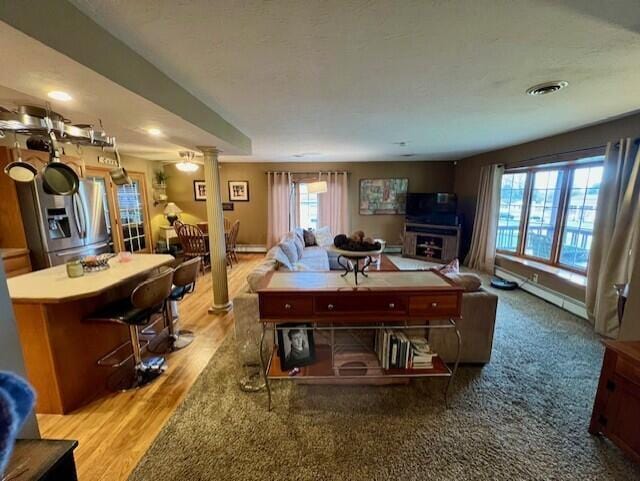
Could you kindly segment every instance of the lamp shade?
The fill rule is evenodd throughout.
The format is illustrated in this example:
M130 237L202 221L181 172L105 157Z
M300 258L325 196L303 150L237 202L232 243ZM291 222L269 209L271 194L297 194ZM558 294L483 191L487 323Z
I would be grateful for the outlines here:
M327 183L326 181L316 181L318 182L314 182L307 184L307 192L309 193L313 193L317 194L322 193L326 193L328 188Z
M171 202L168 202L166 206L163 212L164 212L165 215L172 215L174 216L183 212L182 211L175 203Z

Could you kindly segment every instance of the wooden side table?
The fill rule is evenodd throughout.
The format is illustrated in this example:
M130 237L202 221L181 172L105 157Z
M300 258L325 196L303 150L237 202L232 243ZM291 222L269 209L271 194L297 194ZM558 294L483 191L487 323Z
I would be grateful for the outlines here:
M632 457L636 462L640 462L640 341L605 341L605 352L603 364L589 429L590 433L595 435L602 434Z
M77 474L73 452L79 442L72 440L39 440L18 440L6 471L4 475L9 479L17 481L77 481Z

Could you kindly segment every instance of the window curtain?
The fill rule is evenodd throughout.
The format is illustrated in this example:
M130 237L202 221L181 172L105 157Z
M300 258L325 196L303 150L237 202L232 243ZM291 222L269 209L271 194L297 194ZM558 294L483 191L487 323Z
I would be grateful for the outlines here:
M495 261L497 227L499 212L501 178L505 167L498 165L488 165L481 168L474 225L470 249L464 263L470 268L493 274Z
M617 313L617 295L614 288L615 283L629 283L634 266L634 260L638 255L638 227L640 220L640 158L637 142L630 139L622 139L617 143L609 143L606 148L603 177L597 204L593 236L587 273L586 304L589 316L593 322L596 332L609 337L616 337L621 333ZM632 330L640 331L640 324L637 319L628 319L623 325L628 337ZM630 285L630 293L640 288L640 279L635 275L635 285ZM633 312L628 302L625 314Z
M290 230L290 221L292 216L291 201L291 173L287 172L267 172L268 192L268 212L267 247L269 248L278 243L282 236Z
M318 226L321 227L329 226L332 235L343 234L349 234L348 180L346 172L334 172L321 175L320 180L325 180L327 183L327 192L318 194Z

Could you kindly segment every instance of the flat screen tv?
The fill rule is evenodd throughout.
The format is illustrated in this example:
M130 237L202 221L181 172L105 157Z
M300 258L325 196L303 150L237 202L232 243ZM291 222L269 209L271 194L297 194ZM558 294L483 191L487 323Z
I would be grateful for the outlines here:
M406 217L412 220L427 220L440 217L443 214L455 216L457 209L457 196L453 193L408 193L406 205Z

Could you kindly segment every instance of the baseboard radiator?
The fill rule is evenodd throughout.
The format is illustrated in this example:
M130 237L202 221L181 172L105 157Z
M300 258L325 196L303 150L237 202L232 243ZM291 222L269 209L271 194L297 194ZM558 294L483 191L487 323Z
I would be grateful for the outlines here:
M527 292L545 300L571 313L584 319L588 319L588 317L585 304L577 300L563 294L557 292L539 284L533 282L525 277L519 275L505 270L499 267L495 267L495 275L504 279L515 282L519 285L519 287Z

